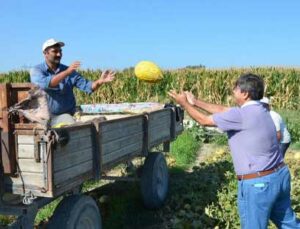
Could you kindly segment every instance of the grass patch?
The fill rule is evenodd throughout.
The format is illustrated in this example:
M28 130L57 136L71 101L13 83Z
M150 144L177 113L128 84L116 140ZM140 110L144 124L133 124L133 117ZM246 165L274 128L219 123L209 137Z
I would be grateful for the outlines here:
M199 141L196 141L192 134L190 130L185 130L181 135L177 137L176 141L171 144L171 155L175 158L176 164L175 166L180 168L185 169L193 162L195 161L197 154L197 149L198 151L200 145Z
M293 150L299 151L300 149L300 142L296 142L296 143L291 144L290 149Z
M50 203L46 205L38 211L38 212L35 219L35 225L37 225L44 221L50 220L49 219L49 217L51 217L55 210L55 209L62 199L62 197L59 197Z

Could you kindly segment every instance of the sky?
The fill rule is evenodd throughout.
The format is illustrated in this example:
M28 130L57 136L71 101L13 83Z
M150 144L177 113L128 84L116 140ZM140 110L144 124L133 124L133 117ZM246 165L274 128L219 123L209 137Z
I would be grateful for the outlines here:
M26 70L44 61L41 48L44 41L50 38L54 38L64 42L62 63L68 65L77 60L81 62L81 69L112 69L119 70L134 66L140 61L145 60L153 61L164 69L171 69L180 68L190 65L203 65L209 68L249 67L260 66L277 66L300 67L300 1L296 0L232 0L228 1L220 0L187 0L183 1L175 0L91 0L53 0L49 1L27 0L0 0L0 72L5 72L19 70Z

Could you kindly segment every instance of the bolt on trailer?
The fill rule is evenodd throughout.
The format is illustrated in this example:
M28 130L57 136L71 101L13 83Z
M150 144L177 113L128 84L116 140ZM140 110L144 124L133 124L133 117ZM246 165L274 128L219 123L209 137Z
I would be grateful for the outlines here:
M183 111L180 107L169 105L143 110L138 114L110 115L97 114L81 116L82 120L74 124L55 128L48 127L40 123L30 121L35 117L40 118L38 114L39 108L34 100L38 100L34 93L35 88L33 84L27 83L0 84L0 136L1 140L0 155L1 170L0 175L0 215L14 215L18 217L9 227L14 228L33 228L34 220L38 210L58 197L64 197L55 210L48 225L49 228L101 228L101 220L100 211L94 199L86 195L80 193L80 187L86 180L113 179L119 179L115 177L104 177L103 174L121 163L127 163L137 157L144 157L145 159L140 179L141 193L145 207L152 209L159 208L164 203L168 189L168 171L165 158L162 152L150 152L153 147L163 144L163 151L169 151L170 142L174 140L183 130Z

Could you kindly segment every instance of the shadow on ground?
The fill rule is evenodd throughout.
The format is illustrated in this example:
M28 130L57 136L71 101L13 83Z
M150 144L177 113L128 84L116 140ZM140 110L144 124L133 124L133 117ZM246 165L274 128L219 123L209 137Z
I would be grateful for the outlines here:
M170 170L170 185L168 198L164 206L158 210L147 210L143 205L138 182L130 182L118 181L103 186L96 190L90 192L89 194L96 199L99 204L104 228L172 228L176 226L188 228L208 228L219 224L216 219L209 217L205 209L207 205L214 204L218 204L218 200L217 193L222 187L227 185L228 180L225 175L227 171L232 171L232 164L228 161L224 160L213 163L206 163L202 162L200 165L193 168L192 172L187 172L179 168L174 168Z

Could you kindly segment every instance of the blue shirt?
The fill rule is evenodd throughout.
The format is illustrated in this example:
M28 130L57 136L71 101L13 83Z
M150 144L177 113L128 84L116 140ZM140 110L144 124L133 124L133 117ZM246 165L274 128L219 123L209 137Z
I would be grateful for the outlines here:
M235 107L226 112L217 113L212 116L214 121L219 128L227 133L235 170L238 175L242 175L270 169L276 166L284 160L279 150L279 146L276 135L276 129L268 110L266 110L259 102L251 101L245 104L241 107Z
M49 109L52 114L57 115L65 113L73 114L75 113L76 103L75 97L73 92L73 88L76 87L81 90L89 94L92 93L92 81L87 80L81 76L78 72L75 71L67 77L61 81L57 87L50 87L50 82L54 75L66 70L69 67L62 64L61 63L54 73L45 62L44 62L32 68L30 72L30 78L32 83L37 84L41 88L46 91L47 95Z

